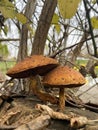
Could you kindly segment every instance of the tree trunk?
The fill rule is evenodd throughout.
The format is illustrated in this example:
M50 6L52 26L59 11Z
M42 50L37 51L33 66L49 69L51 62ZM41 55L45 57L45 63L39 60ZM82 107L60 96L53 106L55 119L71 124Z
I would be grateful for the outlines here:
M45 2L40 16L37 29L34 37L34 42L33 42L31 55L36 54L44 54L44 50L45 44L47 38L48 30L49 30L52 19L55 9L57 5L57 0L45 0ZM32 81L30 81L30 86L32 83L32 87L31 85L30 87L33 92L37 92L35 94L42 100L44 101L46 99L51 102L51 101L55 103L57 103L57 99L54 97L46 93L41 91L38 87L39 86L33 86Z
M36 0L28 0L25 11L24 15L25 15L28 19L27 23L22 25L21 33L20 38L20 43L19 48L18 57L17 61L20 61L24 59L27 55L27 47L28 33L28 27L27 26L30 22L30 20L35 9Z
M17 62L18 62L24 59L27 55L27 49L28 51L27 47L28 33L28 27L27 26L30 22L30 20L32 16L35 9L36 1L37 0L28 0L27 3L24 15L26 16L28 20L26 24L23 24L22 27L20 37L20 42L18 55ZM29 84L28 86L29 82L28 79L21 79L22 82L21 86L25 87L21 89L24 89L22 90L29 91L29 86L28 88Z
M45 43L47 38L47 35L51 22L55 9L57 5L57 0L45 0L44 6L43 7L42 12L40 16L37 29L35 34L32 50L32 54L31 52L32 56L34 54L43 54L44 52Z

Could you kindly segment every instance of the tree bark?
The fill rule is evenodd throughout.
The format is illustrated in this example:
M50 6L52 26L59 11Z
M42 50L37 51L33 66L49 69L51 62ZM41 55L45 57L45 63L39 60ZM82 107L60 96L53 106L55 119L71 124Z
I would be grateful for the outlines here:
M29 32L27 25L28 27L28 25L30 22L30 20L32 16L35 9L36 1L37 0L28 0L26 6L25 13L24 14L27 18L28 19L27 23L22 25L22 28L20 34L20 42L18 54L17 61L18 62L24 59L27 55L27 50L29 49L27 49L28 35L28 30ZM28 91L29 91L29 86L28 88L29 84L28 86L29 83L28 79L24 79L22 82L24 87L23 90Z
M45 0L44 6L43 7L42 12L40 16L37 29L35 35L33 45L31 54L33 55L34 54L43 54L44 52L45 43L47 38L47 35L51 22L55 9L57 5L57 0Z
M57 5L57 0L45 0L45 2L40 16L37 29L34 37L34 42L33 42L31 55L36 54L44 54L44 50L45 44L47 37L48 31L50 27L52 19L55 9ZM46 93L41 91L42 90L39 90L37 86L33 86L33 85L29 88L32 88L33 91L37 93L36 94L40 99L44 101L44 99L50 99L50 103L52 98L54 103L55 102L56 103L57 101L55 97L53 97L50 95ZM32 82L33 81L30 81L30 85Z
M25 15L28 19L27 23L22 25L21 33L20 38L20 43L19 48L18 57L17 61L20 61L24 59L27 55L27 47L28 33L28 27L27 26L30 22L30 20L35 9L36 0L28 0L25 11L24 15Z

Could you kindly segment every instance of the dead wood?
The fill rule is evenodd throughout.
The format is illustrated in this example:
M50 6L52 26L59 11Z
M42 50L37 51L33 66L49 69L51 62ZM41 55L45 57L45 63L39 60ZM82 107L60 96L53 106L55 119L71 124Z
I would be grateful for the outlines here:
M39 117L40 117L41 114L46 114L42 116L46 116L48 114L49 117L52 118L51 123L48 127L53 128L59 130L59 128L65 127L64 128L64 130L69 128L73 130L74 128L75 130L78 128L83 127L83 130L89 130L88 128L93 129L94 126L95 130L97 129L97 127L96 123L98 123L98 120L89 120L92 119L97 119L98 117L96 114L96 118L94 113L91 113L91 116L89 111L87 112L86 110L84 111L77 108L67 107L66 108L64 112L64 113L54 111L54 110L49 107L45 105L43 105L37 104L35 108L36 108L35 110L34 107L37 102L38 103L43 103L39 100L35 100L34 96L32 99L34 99L33 100L26 98L25 97L25 101L24 98L14 98L12 102L8 103L7 101L4 102L2 107L0 109L1 109L0 114L0 130L9 130L17 128L17 126L22 126L18 128L20 128L24 130L30 130L32 127L32 125L38 128L37 130L45 130L48 128L44 128L45 124L44 123L42 123L46 121L41 122L40 125L41 126L38 126L39 122L33 123L32 122ZM55 108L55 105L50 106L54 108ZM75 101L78 101L76 98ZM77 103L80 104L80 101ZM74 112L75 113L70 113L70 112ZM36 110L37 108L39 110ZM34 130L36 130L35 127ZM31 121L31 126L30 124ZM70 122L70 127L69 125ZM58 126L57 124L58 122ZM67 114L64 114L65 113ZM75 114L76 113L78 114ZM83 115L85 116L82 116ZM46 120L47 122L47 119ZM55 124L52 124L53 123ZM33 125L34 124L36 125ZM54 125L56 126L53 126Z
M98 124L94 125L91 125L93 126L87 125L84 130L98 130Z
M0 109L0 119L2 115L4 115L10 106L11 105L7 102L4 102L4 103Z
M38 91L36 94L39 98L41 100L44 102L47 102L48 101L53 104L57 104L58 103L58 99L54 96L43 91Z
M0 119L0 125L6 124L9 125L9 120L13 115L15 117L18 113L19 115L21 111L19 110L15 111L11 111L3 115Z
M37 109L41 111L42 112L46 112L51 118L56 119L69 120L70 120L71 117L73 117L73 115L66 115L60 112L56 112L52 109L46 105L37 104L35 107Z
M0 108L2 106L3 100L4 99L0 98Z
M73 128L80 128L85 126L86 125L90 125L94 124L98 122L98 120L89 120L87 117L78 115L73 113L74 114L67 115L69 114L64 114L60 112L56 112L52 109L49 107L45 105L42 105L38 104L34 107L37 109L43 112L47 112L47 113L51 118L56 119L66 120L70 121L70 126Z
M49 125L50 116L48 115L42 115L40 116L25 124L20 126L14 130L42 130L47 126Z
M15 102L13 107L13 105L6 102L5 103L3 106L5 106L1 109L0 114L0 126L7 125L13 125L17 126L18 124L18 126L29 121L33 119L34 117L32 113L34 113L34 111L26 107L22 104L17 103Z
M17 127L12 125L11 126L3 125L1 126L0 124L0 130L13 130Z
M70 126L73 128L79 128L84 127L87 123L88 125L88 119L86 117L78 116L79 117L74 117L70 119Z

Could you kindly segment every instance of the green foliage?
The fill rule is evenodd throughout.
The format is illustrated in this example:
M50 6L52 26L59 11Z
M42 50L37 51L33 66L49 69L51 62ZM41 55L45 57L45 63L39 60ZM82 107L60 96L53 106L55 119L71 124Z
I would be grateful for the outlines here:
M96 0L91 0L91 1L94 5L96 2Z
M4 61L0 62L0 69L5 75L8 70L9 69L15 65L17 63L14 61Z
M2 56L7 57L9 53L7 45L5 44L0 43L0 56Z
M55 28L58 34L60 31L60 26L59 21L59 17L56 13L53 15L52 22L50 23L54 24Z
M91 20L92 26L94 29L98 29L98 18L96 17L92 17Z
M14 5L10 2L8 1L10 0L1 0L0 3L0 10L4 17L7 18L14 18L16 13Z
M53 16L52 20L52 24L58 24L59 20L59 16L55 13Z
M33 28L30 23L26 25L28 26L27 27L29 31L31 36L34 36L35 32Z
M17 19L23 24L27 23L27 18L21 13L17 13L16 16Z
M64 19L68 18L66 19L68 19L72 18L75 14L77 10L78 6L78 4L79 4L81 0L58 0L58 6L61 14Z
M61 28L59 24L55 24L55 28L58 34L60 33Z
M19 13L17 12L13 3L9 2L9 0L0 0L0 10L2 14L5 18L9 18L14 19L15 18L19 20L22 24L25 24L27 22L27 18L21 13Z

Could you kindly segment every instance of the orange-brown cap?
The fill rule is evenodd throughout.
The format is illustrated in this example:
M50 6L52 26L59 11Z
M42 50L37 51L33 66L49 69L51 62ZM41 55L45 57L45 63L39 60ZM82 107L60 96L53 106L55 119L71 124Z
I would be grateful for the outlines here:
M43 81L43 83L45 86L56 87L62 88L67 87L77 87L82 85L85 84L86 80L85 82L85 78L81 75L81 73L73 69L68 67L69 66L59 66L57 67L44 76Z
M47 57L40 55L34 55L26 58L22 61L18 63L12 68L8 70L7 75L14 78L24 78L32 76L30 75L35 75L40 74L38 75L43 75L50 71L52 69L58 66L58 64L57 60L56 60L52 58Z

